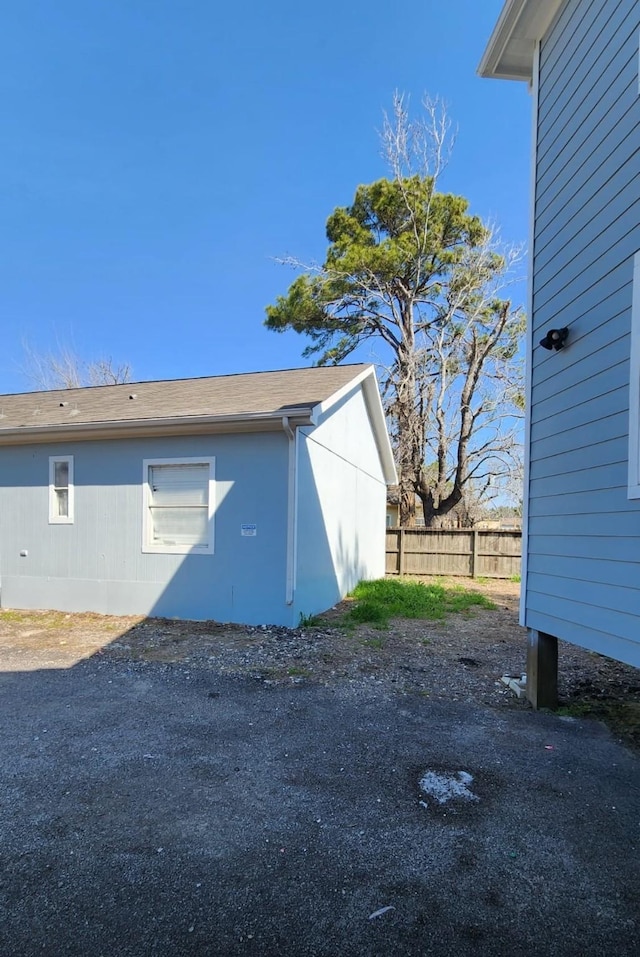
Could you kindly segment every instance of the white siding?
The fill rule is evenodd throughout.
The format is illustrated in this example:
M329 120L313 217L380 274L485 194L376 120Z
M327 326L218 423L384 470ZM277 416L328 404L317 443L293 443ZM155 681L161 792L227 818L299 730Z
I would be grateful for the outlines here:
M527 575L524 622L530 627L640 665L640 501L628 499L629 373L633 259L640 246L640 99L638 91L638 44L640 5L636 0L568 0L540 50L536 184L534 213L531 420ZM569 344L557 354L545 351L537 343L550 328L569 326Z
M315 429L299 429L298 464L298 491L295 606L296 614L309 614L326 609L339 600L361 580L384 577L385 568L386 486L362 391L359 386L325 417Z

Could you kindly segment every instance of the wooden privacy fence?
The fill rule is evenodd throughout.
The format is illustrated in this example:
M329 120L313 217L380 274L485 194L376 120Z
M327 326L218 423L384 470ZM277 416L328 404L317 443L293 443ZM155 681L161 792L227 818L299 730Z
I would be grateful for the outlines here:
M475 529L435 530L420 528L386 528L386 574L391 575L439 575L472 577L505 578L521 574L521 531L504 531Z

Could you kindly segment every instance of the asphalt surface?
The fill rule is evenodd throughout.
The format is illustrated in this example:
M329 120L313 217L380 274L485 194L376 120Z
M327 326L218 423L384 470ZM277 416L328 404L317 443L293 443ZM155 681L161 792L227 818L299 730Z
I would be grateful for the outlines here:
M102 661L96 657L68 669L0 674L0 955L179 957L183 955L454 955L628 955L640 953L640 773L638 756L622 748L600 724L541 714L432 702L421 696L390 696L381 691L296 684L283 689L252 679L232 680L180 666Z

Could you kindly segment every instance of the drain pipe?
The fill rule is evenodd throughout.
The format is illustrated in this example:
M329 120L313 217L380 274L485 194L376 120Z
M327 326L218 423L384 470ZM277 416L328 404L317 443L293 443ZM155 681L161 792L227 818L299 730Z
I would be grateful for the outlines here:
M289 416L283 416L282 425L288 439L288 478L287 527L286 570L286 605L293 605L294 587L295 541L295 513L296 491L296 436L290 425Z

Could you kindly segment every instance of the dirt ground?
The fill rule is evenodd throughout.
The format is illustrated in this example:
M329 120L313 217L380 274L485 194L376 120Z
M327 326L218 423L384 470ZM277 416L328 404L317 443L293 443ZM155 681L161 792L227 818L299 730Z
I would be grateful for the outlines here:
M224 676L251 677L268 685L348 684L355 689L375 687L400 694L419 694L435 700L464 701L502 708L529 709L528 701L519 698L500 680L503 675L521 676L526 666L526 636L518 624L519 583L499 580L468 581L456 579L444 584L462 584L486 595L497 605L494 609L474 608L467 613L452 615L441 621L394 620L384 631L365 625L345 629L341 623L348 601L325 613L315 627L289 629L278 626L256 627L217 623L52 612L0 611L0 636L3 670L18 671L67 667L94 655L122 661L146 661L211 670ZM640 670L561 642L559 652L559 690L561 707L567 714L603 719L618 737L640 749Z

